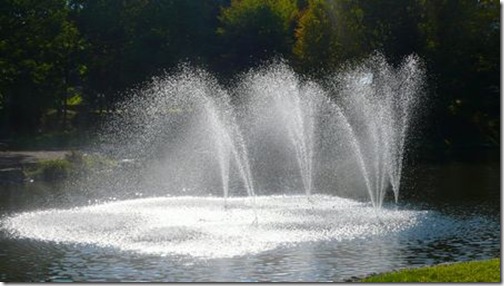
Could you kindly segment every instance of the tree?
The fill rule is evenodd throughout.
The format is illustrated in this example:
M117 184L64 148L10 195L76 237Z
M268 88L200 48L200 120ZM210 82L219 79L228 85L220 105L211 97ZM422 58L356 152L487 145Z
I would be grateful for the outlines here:
M60 109L70 87L69 74L73 71L80 71L81 65L72 57L82 48L78 30L73 23L68 20L69 9L65 0L50 0L46 1L26 0L6 0L1 2L0 27L0 88L3 123L3 134L9 134L16 132L35 132L39 126L42 112L51 106Z
M418 52L422 46L420 33L418 25L421 15L421 11L417 0L404 0L400 1L388 0L376 0L374 1L360 1L360 5L363 11L363 22L365 33L364 39L362 44L366 46L366 51L372 51L377 50L384 54L391 63L395 64L399 64L405 56Z
M350 0L337 1L317 0L309 0L307 7L301 14L295 34L296 38L296 42L293 49L293 53L302 69L312 73L316 73L329 69L334 69L341 65L344 61L354 59L363 55L365 51L362 44L363 38L363 12L356 1Z
M421 0L422 16L419 25L424 44L420 53L427 60L429 71L435 75L431 82L438 96L439 107L436 116L443 124L437 126L446 141L452 143L459 143L468 145L479 144L483 142L498 145L500 134L500 78L500 5L495 1L447 0L439 1Z
M129 35L131 43L127 48L128 64L131 74L139 74L134 71L142 70L143 78L139 78L133 81L144 80L148 77L158 74L163 70L176 66L180 61L189 61L194 64L207 65L216 52L215 48L216 42L215 31L217 27L217 17L219 10L219 1L197 1L176 0L172 1L148 1L136 19L131 19L136 23Z
M223 52L221 58L220 69L234 72L239 71L276 56L281 56L289 58L294 40L293 33L298 12L296 0L232 0L230 6L223 9L219 17L220 25L217 32L222 42Z
M135 22L137 16L146 4L146 1L136 1L74 0L71 5L73 7L72 14L78 27L82 34L87 46L85 60L88 64L88 75L86 79L85 92L85 99L91 106L91 108L109 108L120 90L124 89L129 83L129 74L125 72L125 67L127 60L126 50L131 43L130 34L134 30Z
M100 100L105 100L107 109L120 99L125 90L129 89L151 77L175 66L181 61L189 60L201 64L207 64L209 59L216 53L215 46L215 33L219 8L221 1L194 1L178 0L168 1L146 0L139 1L135 0L114 1L102 0L74 0L78 26L89 45L87 60L89 64L89 74L87 86L88 101L95 104Z

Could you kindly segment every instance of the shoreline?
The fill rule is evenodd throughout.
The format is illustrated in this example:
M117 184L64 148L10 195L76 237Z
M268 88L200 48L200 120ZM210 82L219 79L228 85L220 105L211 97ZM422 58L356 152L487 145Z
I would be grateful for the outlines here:
M29 167L35 166L45 160L58 160L63 159L72 151L64 150L60 150L56 151L52 150L42 150L40 151L0 151L0 184L21 184L26 182L26 176L24 170Z

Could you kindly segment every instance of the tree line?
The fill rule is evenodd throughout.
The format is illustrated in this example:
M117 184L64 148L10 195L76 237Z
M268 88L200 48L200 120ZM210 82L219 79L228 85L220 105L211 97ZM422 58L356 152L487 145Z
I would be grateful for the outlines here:
M391 63L398 64L404 56L414 53L424 59L428 71L429 91L433 98L433 129L447 145L467 143L499 145L500 131L500 3L493 0L199 0L2 0L0 6L0 137L5 138L12 136L68 129L67 111L78 108L80 115L110 109L125 91L182 62L203 66L224 80L274 57L283 57L298 73L318 78L350 61L357 61L376 51L382 52ZM49 118L56 118L57 126L48 126Z

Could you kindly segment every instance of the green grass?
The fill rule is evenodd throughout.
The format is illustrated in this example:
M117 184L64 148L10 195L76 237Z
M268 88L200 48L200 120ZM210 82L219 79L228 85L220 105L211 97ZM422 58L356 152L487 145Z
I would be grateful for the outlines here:
M60 179L67 178L72 171L73 167L69 161L64 159L52 159L50 160L42 160L38 163L36 167L29 168L25 172L28 177L40 179L41 178L45 180L50 181Z
M359 282L501 282L500 262L500 258L493 259L480 261L463 262L410 269L401 270L387 273L373 275L363 279Z
M24 171L26 177L38 180L51 181L67 179L80 174L84 174L94 172L99 172L113 169L117 166L117 162L103 156L97 155L88 155L77 151L73 151L62 159L58 159L42 160L32 166L27 167Z

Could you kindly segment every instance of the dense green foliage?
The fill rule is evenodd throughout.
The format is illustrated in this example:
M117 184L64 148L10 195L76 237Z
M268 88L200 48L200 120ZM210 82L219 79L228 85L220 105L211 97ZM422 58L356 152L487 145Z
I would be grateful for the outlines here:
M381 274L371 276L360 281L361 282L459 282L464 283L487 282L501 282L500 259L490 259L492 260L464 262L411 269L402 270Z
M95 124L102 111L110 111L125 91L183 62L187 62L207 68L222 80L276 57L283 57L298 72L318 79L349 61L357 61L376 51L383 53L392 63L397 63L406 55L415 53L424 59L429 75L429 93L432 99L431 128L435 143L450 145L500 145L500 4L494 0L282 0L174 0L168 1L146 0L3 0L0 5L0 138L52 131L78 131Z
M0 91L2 112L3 128L11 131L28 132L38 128L42 111L52 107L60 110L65 97L70 93L73 86L70 77L75 73L79 73L81 66L79 60L75 58L82 48L83 41L75 24L69 20L70 8L62 1L10 0L0 2Z

